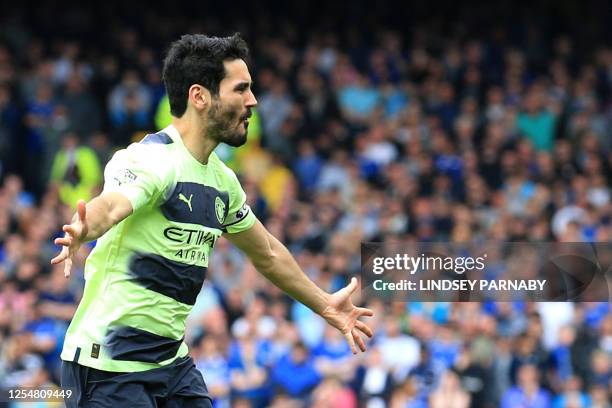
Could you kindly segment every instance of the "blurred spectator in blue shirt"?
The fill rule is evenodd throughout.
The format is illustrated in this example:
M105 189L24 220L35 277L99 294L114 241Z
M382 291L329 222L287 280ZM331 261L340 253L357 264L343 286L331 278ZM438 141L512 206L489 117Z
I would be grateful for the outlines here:
M227 360L221 351L217 339L210 335L204 335L192 350L195 364L197 369L201 371L206 378L206 384L209 392L213 400L213 408L230 408L230 372Z
M133 69L128 69L123 74L121 82L114 87L108 97L108 106L111 124L115 130L113 144L123 147L127 146L131 141L131 137L135 131L148 129L151 122L152 102L153 97L151 91L141 80L137 71Z
M564 388L561 394L556 397L553 401L552 408L583 408L592 407L591 401L588 395L582 391L582 382L578 377L572 376L565 381Z
M519 407L542 408L551 408L550 394L541 387L539 380L539 372L537 366L530 364L524 364L518 369L517 380L517 384L508 390L503 396L501 403L501 408L514 408Z
M270 397L271 390L269 386L268 371L259 357L258 359L258 342L254 339L250 339L244 338L238 342L234 342L234 346L230 350L229 363L232 399L239 397L249 400L253 407L265 407Z
M379 106L381 102L381 95L377 88L372 86L365 75L357 74L355 82L348 84L340 89L338 93L338 103L343 113L348 120L357 123L365 122L374 112Z
M321 374L315 369L314 361L308 350L303 343L298 342L293 347L290 353L279 359L273 366L271 372L272 385L275 389L279 388L293 397L305 397L321 380Z

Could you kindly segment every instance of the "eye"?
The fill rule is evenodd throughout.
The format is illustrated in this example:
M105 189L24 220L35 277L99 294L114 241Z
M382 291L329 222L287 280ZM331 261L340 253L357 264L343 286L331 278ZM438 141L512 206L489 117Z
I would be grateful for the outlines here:
M247 83L241 83L235 87L235 91L241 94L245 93L250 87L251 86Z

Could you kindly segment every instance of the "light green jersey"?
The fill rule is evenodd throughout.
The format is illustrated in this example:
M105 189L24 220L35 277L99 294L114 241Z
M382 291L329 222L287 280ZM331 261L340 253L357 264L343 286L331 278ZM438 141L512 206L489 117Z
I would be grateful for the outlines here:
M120 192L131 202L134 212L100 238L86 261L84 294L67 332L61 358L101 370L130 372L147 370L163 366L188 353L184 338L185 322L204 281L212 248L223 232L235 233L251 228L256 219L246 202L246 196L235 174L213 153L205 166L196 160L186 148L176 128L170 126L157 133L146 136L142 141L116 153L106 167L104 191Z

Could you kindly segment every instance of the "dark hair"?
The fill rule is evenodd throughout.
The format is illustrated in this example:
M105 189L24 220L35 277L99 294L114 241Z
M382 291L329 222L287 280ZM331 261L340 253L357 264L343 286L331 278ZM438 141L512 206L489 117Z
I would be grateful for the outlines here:
M214 95L218 95L220 82L225 76L224 61L238 59L246 60L248 56L248 46L238 32L228 37L211 37L201 34L192 34L184 35L172 44L164 61L163 74L163 79L168 97L172 115L180 117L185 113L189 87L194 84L199 84L205 87Z

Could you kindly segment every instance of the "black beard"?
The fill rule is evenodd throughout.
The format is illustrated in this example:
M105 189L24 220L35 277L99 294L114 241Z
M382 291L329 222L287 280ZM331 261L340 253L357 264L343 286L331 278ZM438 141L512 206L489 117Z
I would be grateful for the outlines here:
M211 107L208 113L208 125L207 134L214 140L219 143L224 143L233 147L238 147L244 145L247 140L247 130L242 131L235 127L236 124L240 116L240 112L229 109L223 109L219 103L214 103Z

